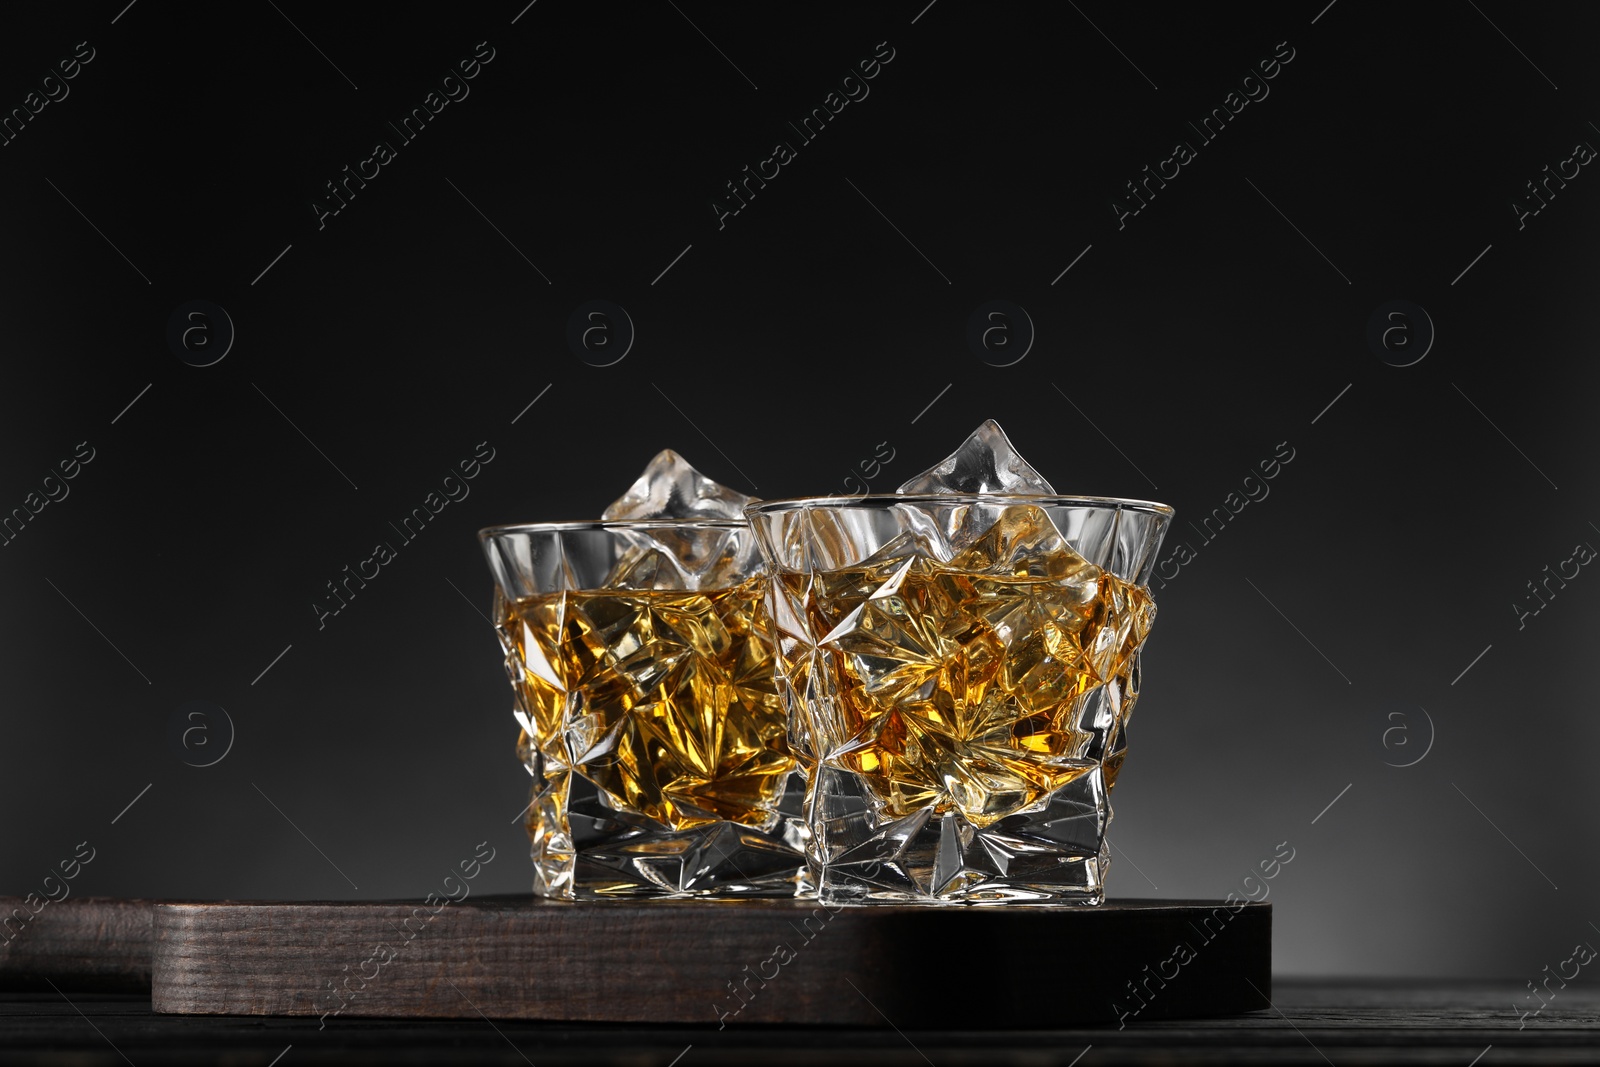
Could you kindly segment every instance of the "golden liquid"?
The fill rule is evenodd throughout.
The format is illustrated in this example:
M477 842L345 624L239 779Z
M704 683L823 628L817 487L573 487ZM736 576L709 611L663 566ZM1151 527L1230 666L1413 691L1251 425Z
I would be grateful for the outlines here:
M982 539L945 565L918 555L818 575L784 574L777 581L790 604L805 604L818 647L839 690L823 713L824 748L837 753L832 761L858 774L891 818L932 806L937 815L955 809L980 828L1028 807L1094 767L1092 730L1074 721L1073 702L1090 689L1111 682L1123 690L1122 720L1131 704L1135 653L1147 634L1155 609L1148 592L1089 563L1061 541L1042 511L1016 507ZM1103 762L1109 789L1122 762L1120 750Z
M758 827L774 822L786 775L796 766L786 744L786 719L776 691L762 599L764 578L753 578L731 588L698 592L674 590L568 591L525 598L504 606L502 624L523 664L521 683L535 734L521 743L537 745L550 773L570 768L594 783L620 808L642 814L673 829L689 829L723 819Z

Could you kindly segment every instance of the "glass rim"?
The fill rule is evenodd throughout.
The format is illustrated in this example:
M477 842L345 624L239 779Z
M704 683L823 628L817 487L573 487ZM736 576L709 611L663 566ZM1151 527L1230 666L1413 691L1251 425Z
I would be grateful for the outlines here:
M944 505L999 504L1004 506L1073 507L1091 507L1103 510L1142 512L1171 518L1176 512L1172 506L1158 502L1139 499L1081 495L1008 493L919 493L913 494L881 493L877 494L813 496L757 501L745 507L746 515L792 512L810 507L837 508L864 507L883 507L897 504Z
M480 541L485 542L504 537L529 534L592 531L618 531L671 529L682 530L704 529L711 530L749 530L747 519L689 519L655 518L650 519L583 520L506 524L481 528L477 534Z

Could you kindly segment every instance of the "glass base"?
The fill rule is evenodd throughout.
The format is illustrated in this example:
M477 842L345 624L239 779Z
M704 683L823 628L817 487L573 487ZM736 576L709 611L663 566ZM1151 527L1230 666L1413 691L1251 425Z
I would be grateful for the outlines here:
M1102 903L1110 857L1105 834L1111 815L1102 769L1097 766L1029 808L980 828L957 811L938 812L931 806L897 818L882 811L883 805L864 790L860 779L850 772L824 766L818 773L812 798L814 835L808 853L810 877L817 883L819 900L828 904L875 903L977 905L993 904L1096 905Z
M810 895L804 864L805 828L797 813L780 815L769 828L757 828L718 819L689 829L672 830L639 815L613 809L593 784L577 775L560 775L535 797L527 816L535 869L534 892L541 896L565 900L725 898L790 898ZM801 791L798 774L789 792L798 799Z

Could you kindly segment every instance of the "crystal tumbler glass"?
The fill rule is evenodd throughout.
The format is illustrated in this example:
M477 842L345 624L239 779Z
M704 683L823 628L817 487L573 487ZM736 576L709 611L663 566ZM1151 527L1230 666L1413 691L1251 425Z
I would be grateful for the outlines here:
M1140 501L1064 496L944 493L773 501L747 508L771 570L769 592L779 691L790 713L791 747L805 766L808 873L823 902L1099 904L1104 898L1110 796L1126 749L1126 728L1140 685L1140 652L1156 610L1146 584L1172 509Z
M536 894L565 899L720 896L795 897L803 881L805 828L799 812L802 783L786 740L786 715L775 688L760 552L746 523L735 520L638 520L492 527L479 535L496 582L495 621L515 694L520 756L534 780L525 822L532 842Z

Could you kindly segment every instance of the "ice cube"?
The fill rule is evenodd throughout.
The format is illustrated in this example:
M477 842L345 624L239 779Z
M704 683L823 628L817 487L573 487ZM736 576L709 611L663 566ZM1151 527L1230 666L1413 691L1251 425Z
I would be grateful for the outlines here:
M616 532L625 545L604 583L605 588L638 589L708 589L731 585L752 575L758 556L755 539L742 525L735 529L697 525L694 520L743 522L743 508L755 499L736 492L703 476L673 450L659 452L631 488L602 512L603 520L645 522L664 519L669 525ZM688 520L683 527L671 525L672 520Z
M688 519L742 520L744 507L756 499L732 490L705 477L674 451L667 449L657 454L629 490L606 508L602 514L603 520Z
M905 482L897 491L903 494L956 494L999 493L1055 495L1053 487L1019 455L997 422L991 419L986 421L953 453L935 466Z
M1045 511L1032 505L1012 505L1004 508L982 535L970 543L950 561L952 567L963 571L1023 579L1045 579L1050 580L1081 579L1087 582L1091 592L1101 572L1100 568L1086 560L1063 539Z
M660 544L649 533L630 531L622 535L629 542L604 580L603 587L609 590L680 590L693 588L691 577L677 561L671 544ZM665 531L668 541L674 540L671 531Z

